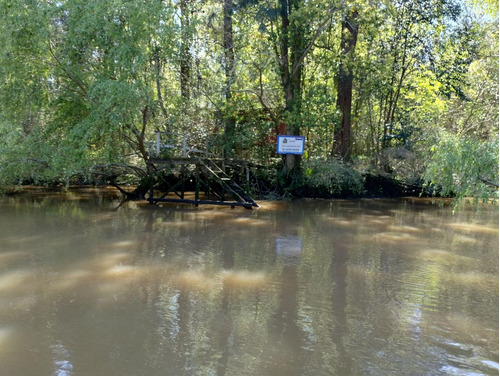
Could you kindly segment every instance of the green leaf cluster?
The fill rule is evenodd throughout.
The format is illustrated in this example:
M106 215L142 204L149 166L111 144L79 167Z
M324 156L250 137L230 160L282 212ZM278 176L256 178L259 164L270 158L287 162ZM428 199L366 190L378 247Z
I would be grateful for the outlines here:
M426 169L424 176L429 185L435 189L437 193L446 196L454 196L458 199L467 198L472 198L486 202L492 199L498 201L499 172L498 168L499 148L498 138L487 142L483 142L466 137L462 137L443 132L438 143L431 148L431 157Z
M325 197L337 197L358 196L364 193L364 180L360 173L340 160L334 159L325 160L317 159L308 159L304 164L304 189L313 192L317 195Z

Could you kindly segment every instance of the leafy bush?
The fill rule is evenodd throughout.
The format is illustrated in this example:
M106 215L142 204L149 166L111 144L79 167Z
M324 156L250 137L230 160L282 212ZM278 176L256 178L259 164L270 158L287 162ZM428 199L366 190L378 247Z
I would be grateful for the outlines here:
M450 134L444 134L439 143L431 147L431 157L427 163L424 177L428 185L434 188L435 192L445 196L454 196L458 198L472 197L476 200L486 201L492 198L498 199L499 164L498 166L499 151L498 136L492 141L481 141L468 137L462 137Z
M321 159L309 159L304 161L303 168L303 192L304 196L324 197L344 197L361 195L364 191L364 184L363 177L349 165L344 163L340 160L334 159L325 160Z
M379 155L379 162L382 169L381 173L405 185L420 185L424 168L424 159L420 152L403 147L392 147L383 150Z

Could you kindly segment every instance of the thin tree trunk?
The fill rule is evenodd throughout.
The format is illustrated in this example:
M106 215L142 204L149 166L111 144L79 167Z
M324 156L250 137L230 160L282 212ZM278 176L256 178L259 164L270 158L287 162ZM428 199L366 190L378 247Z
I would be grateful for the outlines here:
M407 55L408 45L408 31L404 35L404 42L402 50L402 56L401 63L398 63L398 52L395 50L395 54L393 66L393 71L390 88L390 99L386 108L387 108L384 127L384 133L382 147L384 149L390 146L390 138L393 132L396 115L397 106L402 86L410 66L407 61L408 57ZM401 68L400 74L397 70L398 64ZM399 78L395 77L399 74Z
M157 93L157 99L162 113L165 118L167 118L168 114L164 103L161 84L161 75L162 71L161 67L161 63L159 47L156 47L155 54L154 53L155 71L155 78Z
M182 39L181 43L180 60L180 74L181 96L187 101L190 97L190 88L191 68L191 64L192 58L190 50L191 44L191 33L189 29L190 24L189 20L188 1L190 0L180 0L181 18L181 33Z
M339 68L337 87L337 107L341 112L341 119L340 126L334 130L334 143L332 151L332 156L338 156L345 160L350 159L351 147L351 114L352 102L353 80L352 57L357 42L358 30L358 26L356 22L357 12L351 12L342 22L341 47L341 54Z
M235 76L234 72L235 62L234 46L233 33L233 0L224 0L223 13L223 37L224 59L224 65L226 80L226 91L225 89L226 100L230 100L232 96L231 87L234 81Z
M225 94L226 102L226 112L224 116L225 146L225 157L231 157L234 143L235 118L231 112L231 108L232 92L231 87L235 79L235 57L234 50L233 27L233 0L224 0L223 11L223 37L224 59L224 65L226 80Z

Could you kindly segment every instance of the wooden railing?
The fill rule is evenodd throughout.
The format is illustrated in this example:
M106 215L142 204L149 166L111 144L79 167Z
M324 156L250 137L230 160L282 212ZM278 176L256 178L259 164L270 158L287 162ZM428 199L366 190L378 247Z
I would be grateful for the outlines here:
M188 158L192 156L196 156L198 157L203 156L207 158L222 158L222 156L210 152L208 146L203 150L194 147L188 146L188 136L185 132L182 135L159 131L155 131L155 142L149 142L149 155L156 158L160 158L162 149L169 149L176 150L181 152L180 156L184 158ZM181 144L175 144L163 141L166 135L176 136L181 139Z

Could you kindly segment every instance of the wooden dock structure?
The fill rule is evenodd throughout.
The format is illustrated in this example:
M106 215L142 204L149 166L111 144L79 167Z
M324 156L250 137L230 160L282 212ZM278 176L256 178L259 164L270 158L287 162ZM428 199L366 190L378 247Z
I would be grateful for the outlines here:
M237 168L245 172L247 183L249 183L249 162L221 158L209 152L187 146L186 138L183 136L182 145L178 145L161 142L162 132L156 132L156 144L150 143L149 147L150 161L157 171L176 171L174 179L167 180L150 190L147 200L152 204L163 203L183 203L197 205L224 205L232 208L239 207L250 209L259 207L252 197L225 172L227 168ZM162 156L162 150L169 149L173 151L169 157ZM194 197L185 193L192 192L194 187Z

